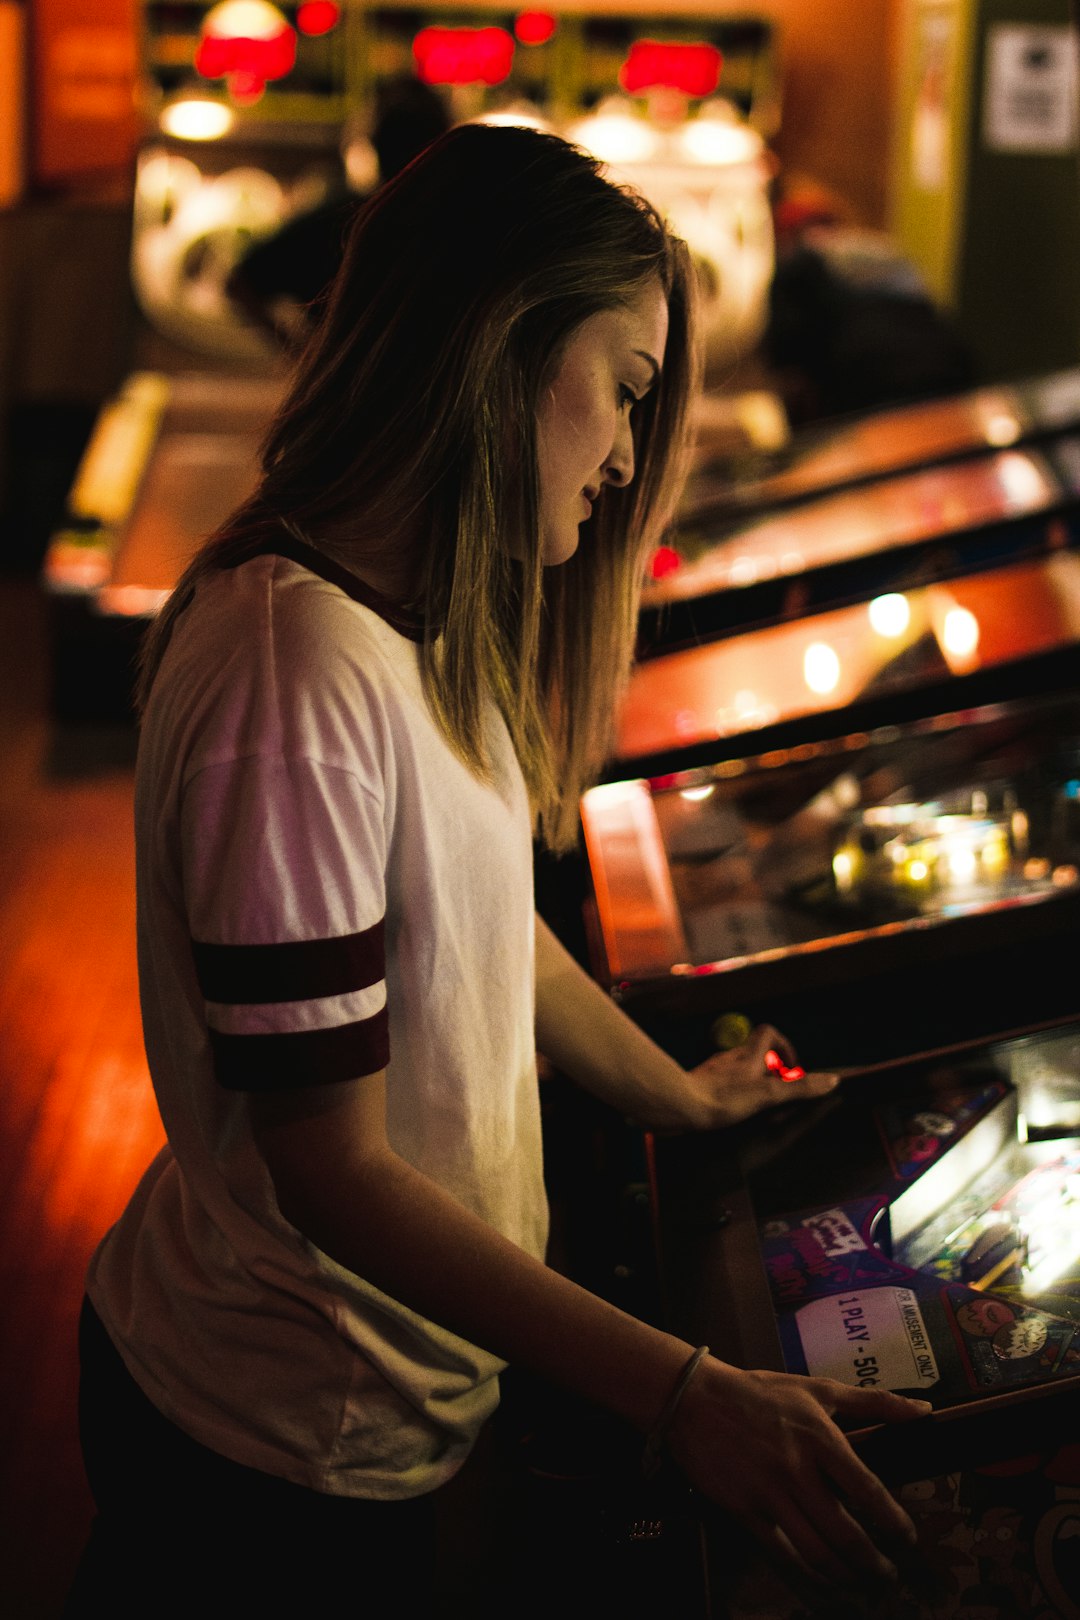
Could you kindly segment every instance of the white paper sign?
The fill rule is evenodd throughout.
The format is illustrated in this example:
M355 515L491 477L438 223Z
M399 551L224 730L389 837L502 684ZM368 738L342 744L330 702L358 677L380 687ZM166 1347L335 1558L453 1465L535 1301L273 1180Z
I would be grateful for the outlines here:
M1073 151L1077 138L1078 43L1076 30L1068 25L999 25L988 30L983 134L985 146L992 151L1052 155Z
M909 1288L877 1287L818 1299L800 1309L795 1316L809 1374L861 1387L904 1389L933 1386L941 1376L916 1296Z

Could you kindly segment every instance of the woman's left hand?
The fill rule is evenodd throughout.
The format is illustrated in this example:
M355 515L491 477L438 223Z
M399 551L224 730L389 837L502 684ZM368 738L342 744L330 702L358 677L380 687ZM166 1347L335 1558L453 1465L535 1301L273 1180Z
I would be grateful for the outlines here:
M801 1071L790 1042L774 1027L760 1024L752 1029L744 1043L730 1050L717 1052L690 1072L698 1099L706 1112L705 1128L714 1129L738 1123L769 1107L825 1096L839 1083L838 1074Z

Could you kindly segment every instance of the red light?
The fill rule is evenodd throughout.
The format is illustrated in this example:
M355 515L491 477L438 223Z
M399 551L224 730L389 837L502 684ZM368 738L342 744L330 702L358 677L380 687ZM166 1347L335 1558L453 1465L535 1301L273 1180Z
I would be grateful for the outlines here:
M340 19L340 7L331 0L306 0L298 7L296 15L296 24L300 33L313 37L324 35L332 30Z
M247 83L256 80L264 82L282 77L292 70L296 55L296 34L290 26L275 35L261 39L238 37L218 37L208 34L200 40L195 56L195 66L198 73L209 80L232 75L241 75Z
M428 26L415 37L413 48L421 79L430 84L468 84L480 82L493 86L504 81L510 74L515 46L513 38L503 29L494 26L477 29Z
M227 82L229 93L233 101L243 106L255 105L265 92L266 82L260 75L244 70L236 70L228 75Z
M650 569L651 577L655 580L659 580L677 571L681 566L682 559L679 553L671 547L661 546L654 552L651 562Z
M765 1054L765 1066L772 1073L776 1075L783 1081L789 1083L799 1081L805 1078L805 1071L802 1067L796 1066L788 1067L776 1051L771 1049Z
M641 40L631 45L629 54L619 73L619 83L631 95L655 88L672 88L694 97L709 96L716 91L723 60L721 52L714 46L704 43L665 43L652 40Z
M552 37L556 30L556 18L549 13L538 11L527 11L519 14L515 22L515 34L521 43L527 45L538 45L544 43Z

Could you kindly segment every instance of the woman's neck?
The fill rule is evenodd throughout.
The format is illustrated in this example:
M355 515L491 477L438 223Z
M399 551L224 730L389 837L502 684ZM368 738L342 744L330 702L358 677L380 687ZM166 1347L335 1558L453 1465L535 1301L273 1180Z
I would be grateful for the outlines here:
M295 536L330 558L388 601L400 607L408 607L415 603L418 593L418 577L415 565L415 545L397 539L389 546L386 542L374 543L354 532L336 536L332 530L318 536L310 535L290 521L286 526Z

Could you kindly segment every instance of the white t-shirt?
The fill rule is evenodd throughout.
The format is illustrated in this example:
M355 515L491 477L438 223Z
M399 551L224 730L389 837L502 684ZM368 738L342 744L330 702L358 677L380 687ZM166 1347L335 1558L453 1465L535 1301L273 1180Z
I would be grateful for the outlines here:
M250 1128L245 1092L351 1080L387 1067L389 1143L400 1156L529 1253L543 1256L547 1228L535 1059L531 832L526 790L506 729L493 704L487 718L495 785L480 783L446 746L422 695L416 626L319 553L274 530L267 553L205 579L174 629L144 722L136 780L139 969L146 1050L168 1142L90 1263L89 1294L132 1374L154 1404L194 1438L230 1458L328 1493L394 1499L430 1491L456 1471L497 1402L498 1359L406 1309L324 1255L284 1220Z

